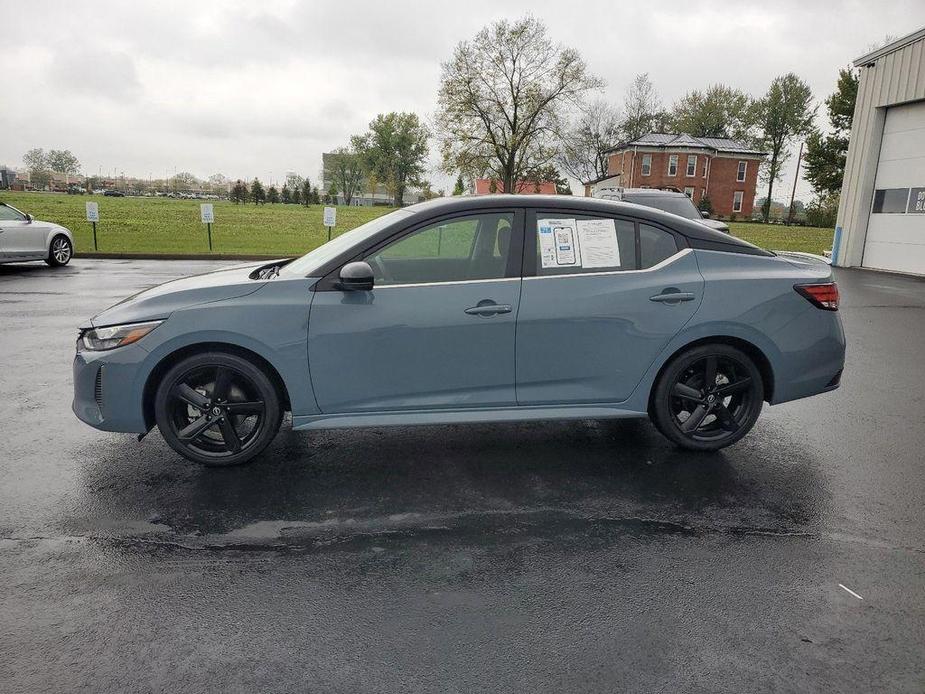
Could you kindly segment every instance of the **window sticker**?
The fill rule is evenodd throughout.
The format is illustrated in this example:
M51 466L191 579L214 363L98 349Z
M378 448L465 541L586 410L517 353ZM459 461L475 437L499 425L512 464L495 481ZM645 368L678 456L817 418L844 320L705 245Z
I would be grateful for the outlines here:
M620 253L617 239L615 223L613 219L588 219L577 221L577 235L584 268L621 267Z
M578 244L576 219L570 218L563 218L561 219L541 219L537 221L538 239L541 257L541 268L566 267L581 267L581 257L580 248Z

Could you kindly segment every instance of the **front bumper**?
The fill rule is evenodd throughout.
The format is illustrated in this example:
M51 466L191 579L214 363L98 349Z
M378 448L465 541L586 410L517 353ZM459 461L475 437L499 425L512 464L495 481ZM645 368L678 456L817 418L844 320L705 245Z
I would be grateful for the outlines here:
M139 383L139 375L143 372L142 365L149 353L136 343L110 351L92 352L77 352L73 364L73 382L74 394L72 410L80 420L98 429L115 432L144 433L148 430L144 417L143 396L144 382Z

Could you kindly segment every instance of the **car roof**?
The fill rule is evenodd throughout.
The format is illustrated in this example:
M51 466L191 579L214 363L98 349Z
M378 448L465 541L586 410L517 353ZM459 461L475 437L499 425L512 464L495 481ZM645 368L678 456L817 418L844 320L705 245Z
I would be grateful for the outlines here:
M623 190L623 196L629 195L635 197L643 197L647 196L658 197L688 197L684 192L652 188L628 188Z
M561 195L525 195L495 194L480 196L457 196L432 199L403 208L409 212L426 217L430 217L450 213L499 208L541 208L547 210L569 210L577 212L613 214L623 214L645 221L649 221L669 228L690 239L726 246L732 246L731 250L759 250L755 245L711 228L697 221L688 219L654 208L627 202L588 197ZM661 193L675 194L670 191L657 191Z

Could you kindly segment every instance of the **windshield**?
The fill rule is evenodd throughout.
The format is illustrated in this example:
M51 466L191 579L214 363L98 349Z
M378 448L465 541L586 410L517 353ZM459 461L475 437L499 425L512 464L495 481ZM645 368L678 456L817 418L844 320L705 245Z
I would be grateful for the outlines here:
M280 269L280 275L308 277L319 268L345 251L369 238L396 221L412 216L414 213L400 209L384 215L340 235L330 241L289 263Z
M699 220L703 218L690 199L686 196L666 196L645 195L643 196L624 196L623 201L650 207L674 214L688 219Z

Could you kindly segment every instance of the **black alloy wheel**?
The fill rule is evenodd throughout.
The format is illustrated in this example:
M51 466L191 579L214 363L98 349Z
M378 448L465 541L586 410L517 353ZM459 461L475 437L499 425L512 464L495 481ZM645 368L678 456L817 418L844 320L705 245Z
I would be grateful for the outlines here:
M651 414L656 425L663 434L682 447L694 450L717 450L738 441L751 429L760 413L764 396L761 375L751 359L741 351L727 345L718 344L700 346L687 351L676 358L662 374L656 387Z
M209 466L229 466L249 461L266 447L278 431L281 419L280 398L273 383L265 372L249 361L237 355L221 353L205 353L185 359L173 367L160 382L155 401L155 416L161 434L171 447L186 458Z

